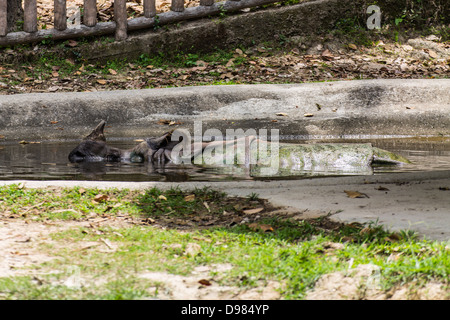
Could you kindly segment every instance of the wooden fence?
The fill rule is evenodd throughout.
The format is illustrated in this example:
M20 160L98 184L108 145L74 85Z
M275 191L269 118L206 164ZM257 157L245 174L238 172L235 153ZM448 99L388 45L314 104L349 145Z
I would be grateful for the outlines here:
M23 31L7 33L7 0L0 0L0 46L37 42L47 39L58 40L82 37L115 34L116 41L126 40L129 31L155 27L157 25L162 25L220 14L282 1L270 0L229 0L221 2L214 2L214 0L200 0L200 6L184 8L184 0L171 0L171 11L157 14L154 0L143 0L144 16L131 19L127 19L126 0L114 0L114 21L108 22L97 22L97 0L84 0L83 20L80 24L68 27L67 20L67 9L66 0L54 0L54 28L38 30L37 19L37 0L24 0L24 20Z

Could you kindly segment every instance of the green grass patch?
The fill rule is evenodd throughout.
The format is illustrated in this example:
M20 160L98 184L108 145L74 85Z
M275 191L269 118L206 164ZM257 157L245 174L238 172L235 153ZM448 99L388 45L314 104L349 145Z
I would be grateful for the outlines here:
M264 286L269 281L280 283L279 292L283 299L302 299L320 277L327 273L350 270L361 264L372 264L379 268L380 277L379 290L387 290L410 282L419 287L434 280L449 286L450 262L450 250L446 242L420 240L411 232L391 232L375 222L368 224L341 224L331 221L328 217L299 221L272 216L266 210L259 213L261 219L245 220L244 210L262 206L268 211L268 205L254 193L246 198L233 198L211 189L201 189L185 192L178 189L162 190L154 188L143 191L110 189L106 190L74 188L66 189L29 189L19 185L0 186L0 205L1 219L22 219L42 221L93 221L99 217L107 218L103 224L84 224L50 234L48 240L36 244L40 252L58 258L41 264L25 267L35 271L35 276L0 277L0 297L6 299L139 299L160 297L166 291L164 281L152 281L141 276L151 271L190 277L195 268L203 266L230 265L227 271L216 271L212 266L207 277L221 286L233 286L237 291ZM126 215L135 218L132 224L116 226L113 221ZM189 228L180 228L176 221L190 222ZM218 221L203 229L201 222ZM154 220L149 226L147 218Z

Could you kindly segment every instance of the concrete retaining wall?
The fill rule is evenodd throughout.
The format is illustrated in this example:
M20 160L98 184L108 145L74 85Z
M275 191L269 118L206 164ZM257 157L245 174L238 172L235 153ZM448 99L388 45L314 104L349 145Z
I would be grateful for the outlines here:
M0 135L5 137L0 141L63 139L78 139L87 134L102 119L107 120L107 137L148 137L179 127L192 129L194 121L202 121L203 131L214 127L225 133L225 129L250 128L280 129L280 135L308 137L354 135L450 135L450 79L435 80L372 80L331 82L288 85L247 85L213 86L81 93L49 93L0 96ZM160 119L179 121L181 125L170 126L157 124ZM313 117L304 117L311 113Z

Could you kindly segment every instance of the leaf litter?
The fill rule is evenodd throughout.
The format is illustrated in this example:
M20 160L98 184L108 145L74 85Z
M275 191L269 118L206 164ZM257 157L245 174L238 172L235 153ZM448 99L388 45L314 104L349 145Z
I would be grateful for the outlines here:
M328 40L321 36L315 40L320 44L308 43L293 36L282 46L274 44L274 48L266 48L262 50L259 44L244 50L235 49L233 58L220 59L204 62L205 58L192 54L185 55L184 66L167 60L158 66L134 62L128 63L121 67L111 65L103 66L96 66L67 59L60 61L58 66L48 65L48 71L34 65L22 64L6 67L0 67L0 94L11 94L33 92L71 92L117 90L205 85L213 83L251 84L266 83L297 83L321 81L372 79L412 79L445 78L450 74L450 44L446 42L432 41L421 37L410 39L403 44L388 40L380 41L369 46L359 46L356 51L350 48L345 39ZM8 56L20 54L14 50L0 52L0 58L8 62ZM35 54L43 54L47 50L45 46L37 45ZM163 118L161 124L168 124L174 121ZM278 111L277 116L286 118L286 113ZM314 113L307 113L304 117L313 117ZM322 109L322 105L317 105L317 112Z

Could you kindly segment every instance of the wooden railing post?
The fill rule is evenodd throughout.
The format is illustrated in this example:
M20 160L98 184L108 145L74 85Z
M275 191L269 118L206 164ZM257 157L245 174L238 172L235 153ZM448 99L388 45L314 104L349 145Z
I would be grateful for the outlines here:
M184 11L184 0L172 0L171 5L171 10L176 12L180 12Z
M66 0L54 0L54 28L57 30L62 31L67 29L67 17Z
M155 0L144 0L143 5L144 3L144 16L147 18L151 18L155 16L156 16L156 7Z
M95 26L97 23L97 5L96 0L84 0L84 4L83 23L85 25L91 27Z
M7 0L0 0L0 36L6 36L8 32L7 13Z
M126 4L126 0L114 0L114 18L116 25L115 35L115 39L118 41L125 40L127 37L127 19Z
M37 4L36 0L24 0L24 31L30 33L37 32L38 28L37 25Z
M203 6L210 6L214 4L214 0L200 0L200 5Z
M126 39L128 31L132 31L144 29L153 28L157 25L163 25L188 20L201 18L219 14L226 10L226 12L232 12L246 8L251 8L280 1L278 0L249 0L231 1L227 0L209 5L215 0L201 0L201 6L188 8L184 10L183 0L173 0L173 11L158 14L157 18L149 19L148 16L153 9L152 0L144 0L147 11L146 17L139 17L127 20L126 7L126 0L115 0L114 6L115 16L115 21L96 23L95 26L89 27L83 24L73 28L67 28L67 17L66 0L53 0L55 5L55 28L44 29L31 32L34 28L31 22L24 22L24 29L29 32L8 32L7 10L9 0L0 0L0 47L19 44L38 42L48 38L55 40L59 40L72 39L80 37L110 35L116 33L116 39L121 40ZM30 18L30 14L35 5L36 0L24 0L25 4L24 11L28 12L26 20L35 20ZM174 13L177 7L184 13ZM64 32L60 31L63 28Z

